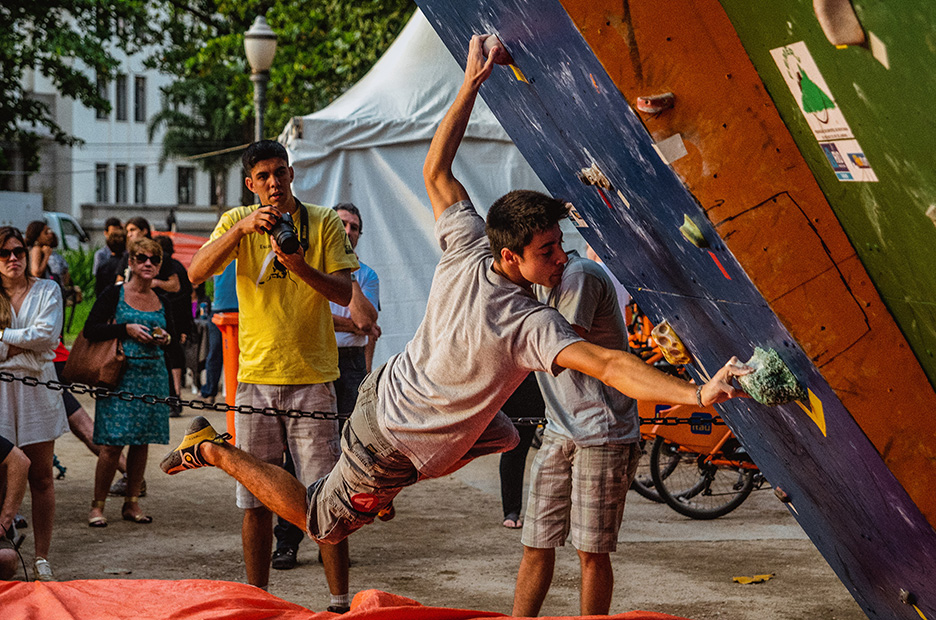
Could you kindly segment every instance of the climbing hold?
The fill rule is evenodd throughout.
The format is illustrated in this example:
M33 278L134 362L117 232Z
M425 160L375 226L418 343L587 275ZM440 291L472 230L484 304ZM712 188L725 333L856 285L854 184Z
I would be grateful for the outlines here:
M850 45L861 45L865 43L865 35L850 0L813 0L814 11L821 27L829 42L838 47Z
M587 224L578 211L571 203L566 203L567 214L569 218L577 228L588 228Z
M662 93L662 94L646 96L639 96L637 99L637 108L642 112L653 114L659 113L665 110L673 108L675 103L675 97L672 92Z
M694 245L699 248L705 248L709 245L698 226L691 220L689 216L684 214L684 223L679 228L680 231L685 238Z
M660 348L663 355L667 362L674 365L682 365L692 363L692 358L679 337L667 321L663 320L662 322L655 326L651 332L651 336Z
M513 72L515 77L517 80L525 83L529 83L528 79L524 75L520 69L514 64L509 65Z
M613 186L604 174L594 162L590 167L581 169L577 175L579 179L583 184L596 186L609 191L613 191Z
M778 486L774 488L774 493L777 498L783 503L790 503L792 500L788 493L787 493L780 487Z
M806 392L798 382L793 374L773 348L765 350L757 347L753 355L747 364L755 369L752 373L737 377L743 389L756 401L767 406L775 406L798 400L803 400L808 397Z
M930 218L936 226L936 205L930 205L926 212L926 216Z
M499 49L494 59L494 63L502 65L513 65L513 60L506 48L500 40L497 35L491 34L483 41L483 52L486 59L495 48Z

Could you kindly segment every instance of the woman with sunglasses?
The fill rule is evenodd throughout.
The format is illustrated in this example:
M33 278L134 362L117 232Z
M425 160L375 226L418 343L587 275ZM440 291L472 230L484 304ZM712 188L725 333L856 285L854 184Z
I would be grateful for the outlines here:
M59 286L53 280L33 278L29 270L29 256L25 241L19 230L11 227L0 227L0 370L19 376L35 377L42 381L56 380L53 360L63 321L63 303ZM54 577L48 558L55 511L53 464L54 440L66 432L68 427L61 395L42 386L28 386L20 382L0 383L0 433L22 449L30 460L28 479L31 497L33 534L35 547L34 576L39 581L53 581Z
M174 331L168 304L151 286L162 261L162 249L154 240L143 237L128 244L130 277L127 282L106 288L97 299L84 326L84 334L87 339L97 341L120 338L128 362L127 369L115 390L166 398L169 394L164 348L179 346L169 334ZM93 441L101 447L95 474L94 493L89 519L90 527L107 527L104 506L123 446L127 444L127 490L121 513L124 520L140 524L152 523L152 517L143 514L138 502L150 443L167 444L169 439L169 406L164 404L148 404L141 400L125 401L111 397L96 400Z

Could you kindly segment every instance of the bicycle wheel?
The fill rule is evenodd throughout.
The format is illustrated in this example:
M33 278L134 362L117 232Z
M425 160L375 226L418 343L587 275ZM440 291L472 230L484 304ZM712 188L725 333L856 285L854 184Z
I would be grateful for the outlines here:
M698 453L680 451L677 446L657 436L651 451L650 472L657 492L668 505L679 513L694 519L703 520L713 519L727 514L742 504L754 489L754 470L743 468L716 465L705 462ZM668 475L664 475L668 468Z
M638 465L637 473L630 488L646 499L659 503L664 503L664 500L657 491L650 472L650 453L648 444L649 440L645 440L641 439L639 443L641 450L641 459ZM678 464L679 460L677 456L668 460L661 468L661 477L666 478Z

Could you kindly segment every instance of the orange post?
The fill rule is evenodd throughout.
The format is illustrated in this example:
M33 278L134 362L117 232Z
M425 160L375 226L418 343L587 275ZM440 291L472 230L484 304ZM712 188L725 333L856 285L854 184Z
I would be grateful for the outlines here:
M223 359L225 386L225 402L229 405L234 405L238 382L237 380L239 353L238 334L239 316L238 312L225 312L212 315L212 321L221 331L223 343ZM228 410L227 415L227 432L231 434L231 443L235 442L235 412Z

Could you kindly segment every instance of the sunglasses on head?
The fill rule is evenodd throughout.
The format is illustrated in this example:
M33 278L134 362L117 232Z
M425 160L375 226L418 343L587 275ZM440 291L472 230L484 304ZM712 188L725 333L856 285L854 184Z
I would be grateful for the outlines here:
M26 251L25 247L20 246L12 249L0 249L0 260L8 260L12 254L16 259L21 260L26 256Z
M160 265L161 261L161 257L154 255L152 256L140 253L139 253L134 256L134 261L138 264L142 264L148 261L153 265L156 266Z

